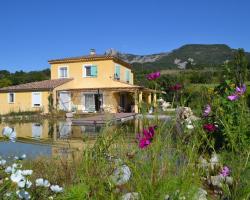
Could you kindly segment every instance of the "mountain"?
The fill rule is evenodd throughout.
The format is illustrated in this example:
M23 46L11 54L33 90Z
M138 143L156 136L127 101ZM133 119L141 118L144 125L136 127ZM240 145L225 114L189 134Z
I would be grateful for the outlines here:
M139 69L143 70L148 69L152 70L158 69L156 70L165 69L180 69L193 68L197 69L210 68L217 68L221 66L224 62L228 60L232 60L237 49L233 49L228 46L224 44L213 44L209 45L205 44L189 44L181 47L170 52L156 54L146 55L138 55L122 53L116 51L112 49L106 52L108 54L115 54L126 61L132 64L135 69ZM246 52L246 56L250 62L250 53Z

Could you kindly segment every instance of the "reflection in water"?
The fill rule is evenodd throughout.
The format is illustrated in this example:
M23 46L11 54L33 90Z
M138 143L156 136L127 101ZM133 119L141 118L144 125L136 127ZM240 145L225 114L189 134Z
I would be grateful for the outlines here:
M58 137L61 139L70 138L72 129L71 130L72 124L71 122L59 122L58 129L58 134L59 132Z
M47 156L51 156L52 148L50 145L40 145L27 143L19 142L15 142L15 143L7 141L5 141L0 143L0 155L6 158L10 156L12 157L16 156L20 156L24 154L26 154L28 158L34 158L40 155Z
M33 123L32 126L32 138L39 139L40 139L42 135L43 127L40 123Z
M0 133L5 126L9 126L15 130L17 135L17 143L4 142L6 141L1 142L2 134L0 134L0 156L3 155L7 156L10 155L18 155L23 152L33 158L40 155L51 156L59 156L68 157L68 155L74 151L80 150L88 145L92 145L99 134L101 134L102 126L97 124L95 125L92 124L90 125L72 126L71 122L65 121L58 121L54 122L46 120L37 123L18 123L12 124L4 123L0 124ZM137 121L131 121L128 126L131 128L127 131L135 135L132 133L139 132L136 130L140 129L141 123ZM122 125L113 125L114 127L118 127Z

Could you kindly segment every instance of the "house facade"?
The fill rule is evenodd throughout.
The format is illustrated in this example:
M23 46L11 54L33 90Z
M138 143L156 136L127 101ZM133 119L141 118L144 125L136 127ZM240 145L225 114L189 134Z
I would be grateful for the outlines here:
M96 55L92 49L90 55L84 56L49 60L51 67L51 80L42 81L1 88L0 89L0 114L5 114L10 112L27 111L33 111L40 110L45 113L47 113L52 109L63 110L67 112L71 111L86 112L109 112L113 113L120 112L139 112L139 106L142 101L149 103L156 100L156 94L151 90L140 86L134 85L134 74L131 68L130 64L113 55Z

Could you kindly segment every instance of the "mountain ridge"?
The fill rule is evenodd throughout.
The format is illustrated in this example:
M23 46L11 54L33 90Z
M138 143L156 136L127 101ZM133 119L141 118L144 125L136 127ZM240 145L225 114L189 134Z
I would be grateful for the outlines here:
M158 69L156 70L169 69L182 69L193 68L197 69L210 68L218 68L226 61L232 60L237 49L234 49L225 44L187 44L180 47L169 52L164 52L145 55L139 55L128 53L122 53L117 51L113 49L106 51L106 54L116 55L127 62L131 64L134 69L144 69L142 70L148 69L152 70ZM250 52L245 52L247 58L250 63Z

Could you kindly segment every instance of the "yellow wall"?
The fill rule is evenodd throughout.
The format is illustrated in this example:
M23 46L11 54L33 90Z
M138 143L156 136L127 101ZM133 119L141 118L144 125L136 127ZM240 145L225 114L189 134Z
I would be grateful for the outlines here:
M131 87L133 83L133 74L130 69L123 66L119 64L121 67L121 81L118 81L114 80L115 67L116 63L115 63L111 60L106 60L102 61L82 62L67 63L63 64L52 64L51 67L51 79L57 79L59 78L58 73L60 67L68 67L68 78L73 78L75 79L71 81L56 88L57 90L66 89L87 88L92 88L113 87ZM97 65L97 77L83 77L83 66L87 64L96 65ZM130 72L130 84L125 83L125 71L127 68Z
M0 114L6 114L10 112L29 111L37 111L42 110L46 113L48 113L48 100L49 92L47 91L43 92L41 92L42 98L41 107L32 107L32 92L16 92L15 95L15 102L13 103L8 103L8 93L0 93Z

